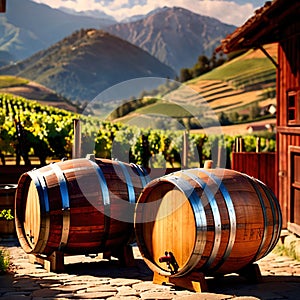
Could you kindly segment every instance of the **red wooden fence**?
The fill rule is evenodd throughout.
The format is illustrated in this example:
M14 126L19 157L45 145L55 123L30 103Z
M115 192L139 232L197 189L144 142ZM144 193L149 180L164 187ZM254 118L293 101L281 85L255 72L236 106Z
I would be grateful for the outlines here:
M276 178L275 169L275 152L232 152L232 162L231 169L241 172L258 179L264 183L270 188L271 188L274 193L276 192L275 185Z

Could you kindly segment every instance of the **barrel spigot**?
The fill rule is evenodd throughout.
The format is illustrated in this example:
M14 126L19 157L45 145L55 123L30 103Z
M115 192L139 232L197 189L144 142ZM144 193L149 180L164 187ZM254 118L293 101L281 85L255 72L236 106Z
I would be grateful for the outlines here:
M159 258L159 262L162 263L166 263L169 270L170 270L171 274L175 274L178 271L179 267L174 256L172 252L165 251L165 255Z

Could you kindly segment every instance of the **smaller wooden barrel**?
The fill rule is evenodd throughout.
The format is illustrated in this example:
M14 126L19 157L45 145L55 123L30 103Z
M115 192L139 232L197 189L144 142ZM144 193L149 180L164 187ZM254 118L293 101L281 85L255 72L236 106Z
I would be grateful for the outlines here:
M17 188L17 184L0 184L0 212L3 210L9 210L11 211L11 215L14 215L15 197L16 190ZM10 238L10 237L14 237L16 236L15 223L13 219L11 220L7 220L3 218L0 218L0 236Z
M25 252L29 253L50 255L54 251L62 251L68 254L89 254L103 252L112 252L127 244L134 234L133 225L134 211L136 200L147 181L147 174L137 165L104 159L98 159L94 161L87 159L74 159L48 165L32 171L25 173L20 177L16 194L15 205L15 213L16 231L21 245Z
M198 271L209 275L236 272L251 264L269 253L276 244L280 236L282 220L278 201L270 189L261 182L244 174L232 170L222 169L212 169L208 170L199 168L176 172L154 180L147 184L139 198L136 208L135 219L135 229L137 242L141 253L145 261L152 270L164 276L175 277L183 276L192 271Z
M4 209L9 210L7 209L11 209L12 215L14 211L15 198L15 195L17 187L17 184L0 184L0 210Z

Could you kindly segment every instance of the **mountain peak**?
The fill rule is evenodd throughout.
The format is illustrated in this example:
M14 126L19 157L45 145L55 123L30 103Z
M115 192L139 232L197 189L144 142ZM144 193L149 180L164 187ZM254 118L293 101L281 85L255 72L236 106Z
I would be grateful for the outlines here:
M107 27L105 30L140 47L174 69L179 73L181 68L189 68L193 66L201 54L210 57L216 47L225 36L234 31L236 27L231 25L225 24L216 19L209 17L200 15L183 8L175 6L173 7L164 7L148 14L142 19L137 20L134 22L118 24Z

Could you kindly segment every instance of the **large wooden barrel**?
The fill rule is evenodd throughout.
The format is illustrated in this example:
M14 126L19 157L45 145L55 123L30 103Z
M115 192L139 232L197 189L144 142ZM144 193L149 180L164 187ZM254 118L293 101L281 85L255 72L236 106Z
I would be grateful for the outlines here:
M22 248L28 253L49 255L55 251L62 251L68 254L89 254L119 250L134 236L133 221L135 204L140 193L147 182L147 175L142 168L136 165L105 159L99 159L91 160L83 158L54 163L26 173L19 178L15 201L15 212L16 232Z
M152 270L164 276L175 277L183 276L192 271L197 271L210 275L226 274L239 271L268 254L276 244L280 236L282 220L278 201L270 189L263 183L246 175L232 170L222 169L203 169L199 168L180 171L156 179L147 184L139 198L136 206L135 221L135 227L136 239L141 253L145 261Z

